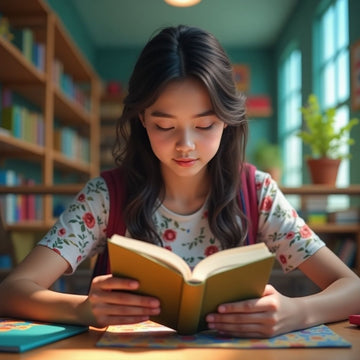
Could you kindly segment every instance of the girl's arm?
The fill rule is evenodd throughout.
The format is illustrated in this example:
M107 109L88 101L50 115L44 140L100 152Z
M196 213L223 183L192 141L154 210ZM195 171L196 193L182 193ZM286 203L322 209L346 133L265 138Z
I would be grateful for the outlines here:
M25 259L0 285L0 316L7 316L44 321L70 323L97 326L101 327L112 324L138 322L148 319L150 315L155 315L159 313L159 301L153 298L135 295L128 292L139 287L136 281L115 278L110 275L100 276L93 280L88 296L61 293L49 290L52 285L69 267L67 261L50 249L42 246L36 246Z
M207 318L210 328L236 336L245 337L269 337L283 333L308 327L323 323L332 322L346 319L351 313L360 313L360 278L354 273L333 253L324 246L298 267L316 284L320 287L321 291L312 295L294 298L283 296L271 286L267 285L262 298L221 305L216 314L210 314Z

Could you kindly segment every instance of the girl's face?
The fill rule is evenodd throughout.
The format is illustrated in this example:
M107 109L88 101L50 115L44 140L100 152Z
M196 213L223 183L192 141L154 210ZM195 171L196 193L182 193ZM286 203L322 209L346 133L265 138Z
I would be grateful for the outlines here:
M182 81L174 81L168 84L155 102L140 115L143 124L146 129L153 152L160 161L163 174L170 172L182 177L191 177L204 172L208 163L214 156L218 150L223 132L226 124L215 115L207 89L199 80L190 78Z

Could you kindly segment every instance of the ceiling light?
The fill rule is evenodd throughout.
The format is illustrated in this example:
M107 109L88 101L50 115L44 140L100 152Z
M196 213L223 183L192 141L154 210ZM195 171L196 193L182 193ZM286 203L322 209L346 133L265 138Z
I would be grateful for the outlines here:
M189 7L197 4L202 0L164 0L167 4L178 7Z

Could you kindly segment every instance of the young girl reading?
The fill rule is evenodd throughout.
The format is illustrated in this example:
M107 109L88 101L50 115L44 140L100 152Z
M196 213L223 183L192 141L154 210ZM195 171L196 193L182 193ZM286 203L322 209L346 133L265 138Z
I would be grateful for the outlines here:
M244 158L248 127L243 96L237 93L233 79L231 63L217 40L210 34L198 28L179 26L164 29L151 39L140 54L131 77L122 115L117 125L117 142L114 151L117 169L105 172L99 177L89 181L52 228L27 257L2 283L0 289L0 315L40 320L101 326L143 321L162 311L157 298L135 294L138 284L135 280L114 277L106 272L93 278L88 295L59 293L51 290L51 286L63 273L72 273L84 259L95 254L106 254L106 240L115 232L162 246L182 256L190 266L217 251L254 242L264 242L276 256L285 272L298 268L322 290L312 295L295 298L286 297L268 284L261 298L219 305L216 313L207 314L208 327L230 335L245 337L266 337L322 323L346 319L351 313L360 313L360 280L348 267L341 262L309 228L288 203L270 176L244 163Z

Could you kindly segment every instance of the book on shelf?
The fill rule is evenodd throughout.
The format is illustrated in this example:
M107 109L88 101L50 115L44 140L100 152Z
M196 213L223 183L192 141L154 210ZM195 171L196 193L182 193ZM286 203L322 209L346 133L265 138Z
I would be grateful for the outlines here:
M140 282L138 293L156 297L161 301L161 311L160 315L152 317L152 320L176 330L181 334L191 334L207 328L205 318L208 313L216 312L220 304L253 298L260 298L270 275L274 260L274 256L263 243L228 249L218 252L200 261L192 270L182 258L169 250L149 243L117 235L113 235L108 241L109 258L111 270L114 276L136 279Z
M63 324L49 323L44 323L32 321L28 321L6 318L0 318L0 352L14 352L18 353L23 352L72 336L88 331L88 327Z
M329 212L328 215L328 220L330 223L345 224L355 224L360 222L360 209L355 207L351 207L351 208Z

